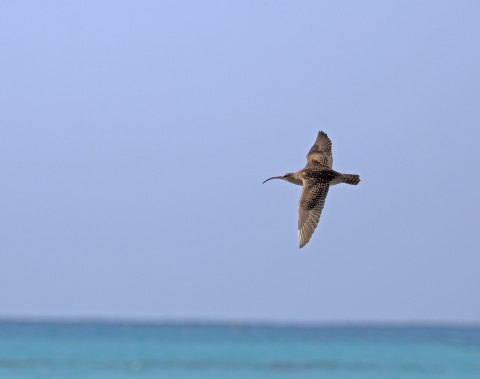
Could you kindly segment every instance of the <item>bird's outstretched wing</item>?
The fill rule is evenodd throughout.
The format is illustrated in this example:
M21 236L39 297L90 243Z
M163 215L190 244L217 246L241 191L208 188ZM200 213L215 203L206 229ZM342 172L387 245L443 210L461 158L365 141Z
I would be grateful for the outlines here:
M333 163L332 152L332 143L327 134L322 131L320 131L314 144L310 150L307 155L307 165L312 164L323 166L328 168L332 168Z
M302 194L298 204L298 234L300 249L307 244L318 224L325 202L326 197L329 189L329 183L326 181L320 182L317 180L311 180L307 181L304 181Z

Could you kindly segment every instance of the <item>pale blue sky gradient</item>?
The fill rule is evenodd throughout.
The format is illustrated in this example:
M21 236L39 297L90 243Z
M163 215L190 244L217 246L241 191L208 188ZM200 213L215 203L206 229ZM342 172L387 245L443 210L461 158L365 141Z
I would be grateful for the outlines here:
M0 317L111 318L117 319L309 322L480 322L480 1L169 1L3 1L0 6ZM300 169L319 129L326 131L333 141L334 169L362 175L360 186L335 186L330 190L319 227L305 249L298 250L296 209L301 188L278 180L261 185L266 178Z

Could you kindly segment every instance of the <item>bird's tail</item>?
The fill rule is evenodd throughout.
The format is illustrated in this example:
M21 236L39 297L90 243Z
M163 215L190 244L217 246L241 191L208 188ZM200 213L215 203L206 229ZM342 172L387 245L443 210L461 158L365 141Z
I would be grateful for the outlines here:
M357 185L360 181L360 177L359 175L349 174L343 174L342 177L342 182L348 184L353 185Z

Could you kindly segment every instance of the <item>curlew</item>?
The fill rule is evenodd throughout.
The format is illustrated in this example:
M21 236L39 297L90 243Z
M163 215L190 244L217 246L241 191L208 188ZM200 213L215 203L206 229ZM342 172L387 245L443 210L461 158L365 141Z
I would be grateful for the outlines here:
M298 205L298 235L300 249L307 244L318 224L325 202L326 197L330 186L341 183L346 183L352 185L357 185L360 181L359 175L347 174L340 173L332 169L333 160L332 155L332 143L326 133L320 131L314 144L307 155L307 163L305 167L299 171L270 178L264 181L264 183L272 179L281 179L297 185L303 186L302 193Z

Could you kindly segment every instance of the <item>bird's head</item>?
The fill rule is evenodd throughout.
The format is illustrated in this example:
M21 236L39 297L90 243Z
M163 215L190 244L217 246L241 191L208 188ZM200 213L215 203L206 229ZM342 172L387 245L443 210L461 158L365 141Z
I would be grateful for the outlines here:
M287 173L281 176L272 177L268 179L263 182L264 183L270 180L275 179L281 179L289 182L294 183L297 181L294 175L294 173Z

